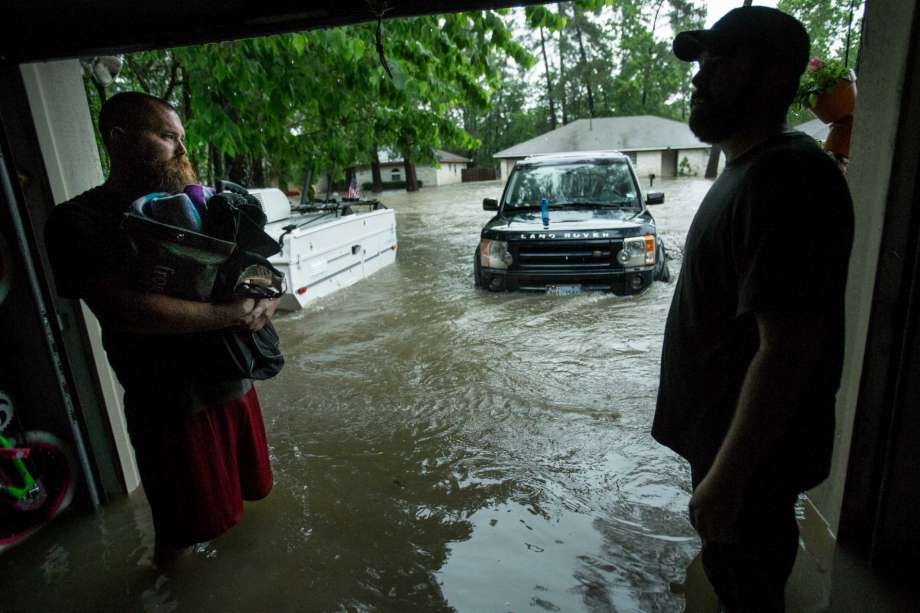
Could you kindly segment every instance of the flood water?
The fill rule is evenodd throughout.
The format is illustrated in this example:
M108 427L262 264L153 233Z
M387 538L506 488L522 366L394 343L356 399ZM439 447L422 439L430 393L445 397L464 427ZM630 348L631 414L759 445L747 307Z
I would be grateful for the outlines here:
M275 471L275 489L265 501L247 504L243 522L222 538L200 546L168 574L150 569L153 529L142 491L106 506L98 516L70 514L0 559L1 611L619 611L682 611L684 597L671 591L700 547L686 517L690 478L685 463L650 439L664 323L674 284L657 283L637 298L590 294L565 297L489 293L473 290L472 259L481 226L491 215L481 210L482 198L500 196L499 181L383 194L380 200L397 210L399 249L397 263L372 277L276 321L288 360L280 376L259 386ZM667 202L652 208L677 274L688 223L710 183L699 178L656 182Z

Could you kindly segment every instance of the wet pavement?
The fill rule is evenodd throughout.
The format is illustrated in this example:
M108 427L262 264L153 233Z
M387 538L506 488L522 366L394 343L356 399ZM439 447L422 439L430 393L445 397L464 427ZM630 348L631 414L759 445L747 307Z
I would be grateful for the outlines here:
M288 359L282 375L260 386L275 474L275 489L265 501L248 504L241 524L224 537L198 547L170 574L151 570L152 526L141 491L107 506L99 516L68 515L0 559L3 588L1 611L638 611L682 611L685 601L670 585L681 581L699 546L686 517L690 478L685 464L650 438L664 322L674 284L657 283L637 298L592 294L564 297L480 292L472 288L472 258L480 227L491 215L481 210L482 198L500 196L499 181L383 194L380 200L396 209L400 245L397 263L358 284L275 321ZM667 201L652 208L677 274L688 223L710 183L697 178L655 182Z

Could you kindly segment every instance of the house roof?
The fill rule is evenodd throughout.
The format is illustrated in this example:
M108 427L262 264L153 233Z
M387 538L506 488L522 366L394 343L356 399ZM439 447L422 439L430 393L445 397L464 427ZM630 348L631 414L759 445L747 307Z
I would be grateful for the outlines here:
M464 157L444 150L435 149L434 152L435 157L439 163L461 163L472 162L471 158ZM403 164L403 158L397 153L385 149L379 151L378 156L381 165Z
M807 134L816 140L820 141L824 141L827 139L830 127L830 126L817 118L797 125L793 128Z
M694 136L686 123L654 116L640 116L581 119L496 153L494 158L520 158L535 154L590 150L608 150L631 151L673 149L693 149L710 147Z
M472 159L456 154L446 151L436 149L434 153L436 158L440 162L451 162L455 163L470 162L473 160Z

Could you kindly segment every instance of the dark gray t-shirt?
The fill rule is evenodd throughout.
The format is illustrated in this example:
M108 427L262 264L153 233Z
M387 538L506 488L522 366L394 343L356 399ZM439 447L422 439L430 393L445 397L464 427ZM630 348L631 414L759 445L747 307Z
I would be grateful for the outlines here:
M784 455L771 462L771 469L786 471L801 489L812 487L828 476L833 439L835 398L842 368L844 328L844 291L853 232L852 204L846 182L836 165L807 134L788 132L773 137L729 163L703 200L688 233L683 262L666 325L658 400L652 432L654 438L702 469L711 465L731 422L746 371L759 345L755 312L815 313L829 321L834 340L824 348L822 367L797 408L795 424L784 443Z

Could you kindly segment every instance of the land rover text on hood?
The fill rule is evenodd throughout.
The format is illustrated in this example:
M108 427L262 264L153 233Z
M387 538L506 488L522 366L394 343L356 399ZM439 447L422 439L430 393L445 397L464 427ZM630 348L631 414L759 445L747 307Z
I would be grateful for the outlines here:
M554 294L572 294L593 290L611 291L622 296L644 291L654 280L670 280L664 248L657 236L655 222L645 205L663 203L664 193L649 193L645 200L628 157L618 152L578 152L572 153L532 156L516 164L509 177L500 201L484 199L483 209L497 213L482 229L480 242L474 254L474 277L476 286L494 291L513 290L539 291Z

